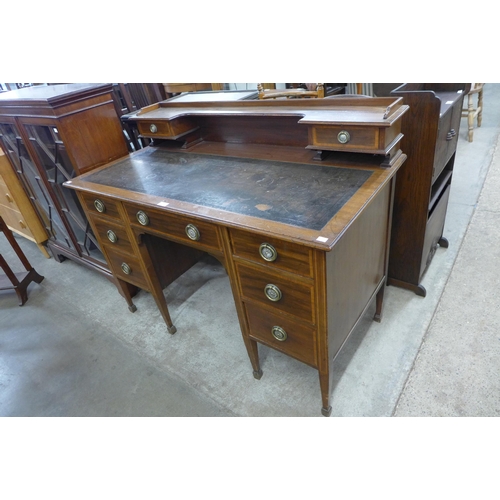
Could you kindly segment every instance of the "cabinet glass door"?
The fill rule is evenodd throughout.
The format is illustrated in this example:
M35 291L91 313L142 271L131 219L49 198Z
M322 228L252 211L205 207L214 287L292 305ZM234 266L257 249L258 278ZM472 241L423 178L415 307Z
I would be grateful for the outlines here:
M44 168L44 175L48 183L52 199L57 201L62 213L71 229L75 239L78 253L84 257L89 257L106 262L98 246L97 241L91 229L88 221L80 204L75 191L64 187L63 183L75 177L76 175L64 145L55 126L35 125L23 125L29 137L30 144L36 152L38 163Z
M42 180L36 167L31 158L15 125L8 123L4 123L0 125L0 140L5 153L6 153L15 169L20 180L25 190L36 209L39 216L47 230L51 239L68 248L74 250L74 246L68 233L57 211L54 207L47 189Z

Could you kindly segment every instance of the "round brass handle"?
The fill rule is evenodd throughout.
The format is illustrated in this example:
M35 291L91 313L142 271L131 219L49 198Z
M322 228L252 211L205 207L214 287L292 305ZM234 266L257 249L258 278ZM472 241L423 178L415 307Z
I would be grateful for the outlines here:
M106 210L105 204L101 200L97 199L94 201L94 205L97 211L101 213L104 213Z
M278 326L273 326L272 329L272 334L275 339L282 342L286 340L287 339L287 335L286 331L282 328Z
M124 263L122 263L121 266L122 271L126 274L129 275L132 273L132 270L128 264Z
M267 298L272 301L275 302L279 301L282 297L282 293L281 291L276 285L272 284L267 284L265 287L264 292Z
M111 230L108 230L107 233L108 240L112 243L116 243L118 240L118 238L115 232Z
M271 245L267 243L262 243L259 248L259 252L262 258L267 261L271 262L275 261L278 255L278 254L275 248Z
M19 220L19 225L20 223L21 228L25 229L27 227L23 220Z
M200 233L196 226L192 224L188 224L185 229L185 231L187 235L190 239L194 241L198 241L200 238Z
M338 141L342 144L345 144L350 141L350 136L349 132L343 130L341 131L340 131L337 137Z
M152 133L156 133L157 131L158 130L156 125L155 124L151 124L149 128L150 128L150 132Z
M136 217L138 221L141 225L145 226L149 225L150 221L148 216L145 212L141 211L138 211L136 215Z

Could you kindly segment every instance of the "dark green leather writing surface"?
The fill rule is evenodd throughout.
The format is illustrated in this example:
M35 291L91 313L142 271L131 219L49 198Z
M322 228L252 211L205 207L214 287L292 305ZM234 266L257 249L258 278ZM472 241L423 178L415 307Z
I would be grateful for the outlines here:
M141 193L180 201L310 229L319 230L336 214L373 173L359 169L307 164L172 152L150 147L137 154L122 160L105 169L92 173L86 177L87 181Z

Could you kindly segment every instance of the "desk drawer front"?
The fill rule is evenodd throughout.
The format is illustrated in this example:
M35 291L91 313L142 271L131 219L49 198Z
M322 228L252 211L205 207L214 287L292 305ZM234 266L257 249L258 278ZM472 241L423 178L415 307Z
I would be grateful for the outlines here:
M379 144L379 130L374 127L364 127L348 126L328 127L316 126L311 128L310 135L311 145L315 147L322 147L326 149L331 149L341 151L355 151L364 150L371 151L380 149Z
M177 241L199 248L205 248L219 250L221 246L218 238L217 227L208 223L187 217L183 217L153 210L134 206L127 206L126 209L130 223L136 227L142 227L163 235L167 237L171 236Z
M251 304L247 304L246 307L250 330L250 337L312 366L317 366L316 345L316 333L313 328L303 326L294 321L269 312Z
M240 280L243 298L246 298L254 300L288 314L296 316L314 324L313 307L313 290L312 286L306 284L285 279L276 273L269 273L251 268L237 263L237 270Z
M176 138L198 127L196 127L188 117L179 117L175 119L167 121L160 120L144 121L138 121L138 127L139 131L142 136L154 138Z
M116 219L120 219L120 216L117 202L108 198L99 195L87 194L87 193L82 195L84 205L88 211L90 213L102 215Z
M134 255L134 252L125 229L122 225L112 223L97 217L91 217L97 231L99 240L102 244L107 245L126 253Z
M10 191L0 175L0 205L13 209L18 210L18 207Z
M133 284L145 290L149 290L146 280L142 272L139 260L134 257L116 252L108 247L104 247L104 251L107 255L109 264L114 275L118 278Z
M236 230L231 230L231 236L232 248L234 255L260 263L268 265L271 268L281 269L306 276L311 276L311 265L312 253L309 248L279 240Z

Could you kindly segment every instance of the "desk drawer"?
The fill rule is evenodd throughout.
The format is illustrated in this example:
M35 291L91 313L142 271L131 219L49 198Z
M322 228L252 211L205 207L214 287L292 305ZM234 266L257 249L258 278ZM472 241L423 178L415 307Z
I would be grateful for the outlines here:
M211 224L188 217L179 216L160 211L128 205L126 209L130 224L136 227L143 227L155 232L166 237L172 237L174 240L197 248L211 250L220 250L221 246L219 242L217 227Z
M111 199L97 195L96 195L86 193L81 195L84 201L84 204L90 213L98 214L120 220L121 219L118 208L118 203Z
M294 321L269 312L251 304L247 304L246 307L250 330L250 337L312 366L317 367L316 344L316 332L314 328L304 326Z
M113 250L106 246L103 251L107 254L109 264L114 275L118 278L133 284L145 290L149 290L147 283L143 273L138 259L129 255L122 254Z
M113 223L98 217L92 217L92 220L96 228L99 241L104 245L110 245L112 247L128 254L134 254L132 246L130 242L125 228L120 224Z
M246 298L254 300L280 311L300 318L309 322L314 323L313 309L313 289L312 285L294 281L284 278L276 273L270 273L242 265L238 263L236 267L240 281L242 295L244 299Z
M349 151L384 154L390 150L394 141L400 137L401 127L401 122L399 121L390 127L371 127L351 125L327 126L318 125L310 127L309 136L310 147L317 149L322 149L340 151Z
M184 134L197 128L189 117L184 117L180 116L173 120L165 121L160 120L148 121L138 121L137 124L139 131L142 136L154 138L163 138L176 139Z
M296 244L246 232L237 230L230 230L232 247L234 255L260 263L268 265L270 269L280 269L303 275L308 277L312 275L312 251L308 248Z

